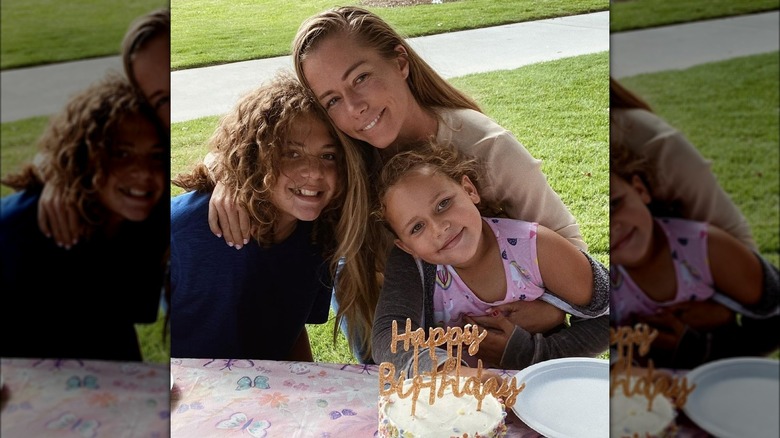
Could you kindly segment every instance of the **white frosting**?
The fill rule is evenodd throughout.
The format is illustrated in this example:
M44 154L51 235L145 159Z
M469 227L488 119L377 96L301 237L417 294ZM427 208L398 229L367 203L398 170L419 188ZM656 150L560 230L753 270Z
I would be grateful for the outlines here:
M490 394L483 399L481 410L477 410L478 401L474 396L465 394L460 397L454 397L451 387L447 387L442 398L435 397L433 405L428 405L430 388L422 388L416 403L415 416L411 416L412 408L412 396L402 399L395 393L389 396L387 403L379 408L384 410L384 417L390 421L399 429L419 437L450 436L454 435L461 436L466 433L470 436L491 436L499 423L503 422L505 411L501 403ZM408 379L404 384L405 389L411 383Z
M661 435L674 419L675 411L671 402L663 396L658 396L653 399L652 409L648 411L649 399L641 394L626 397L622 390L617 389L610 402L610 431L611 438L630 437L636 434L641 437Z

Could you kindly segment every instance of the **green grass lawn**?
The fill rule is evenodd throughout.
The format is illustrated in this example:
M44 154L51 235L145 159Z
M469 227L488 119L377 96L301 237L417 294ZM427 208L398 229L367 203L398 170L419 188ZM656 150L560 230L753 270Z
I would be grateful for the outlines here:
M261 2L249 0L171 0L172 24L171 66L173 70L285 55L290 53L292 40L301 22L310 16L335 5L360 5L359 0L335 3L331 0L296 1L293 8L288 0L266 0ZM539 1L517 0L461 0L435 5L431 4L391 8L371 7L367 8L390 23L405 36L411 37L518 22L609 10L609 0L553 0Z
M733 16L776 10L780 7L780 3L776 0L747 0L743 1L725 0L613 0L610 9L610 28L612 32L631 30Z
M62 1L40 0L3 0L0 4L0 36L2 40L0 47L0 68L6 69L106 56L119 55L122 38L133 19L157 8L167 6L167 0L136 0L120 1L98 0L74 0Z

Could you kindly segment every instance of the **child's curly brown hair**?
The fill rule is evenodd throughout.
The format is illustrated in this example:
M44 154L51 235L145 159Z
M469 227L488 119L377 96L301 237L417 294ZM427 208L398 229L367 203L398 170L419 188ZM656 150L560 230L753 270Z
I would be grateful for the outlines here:
M185 190L212 191L217 181L232 189L235 204L248 211L252 225L252 235L261 245L268 246L274 242L273 228L280 212L271 200L272 190L278 180L284 147L295 127L310 120L319 120L325 124L334 139L340 139L324 112L308 91L299 81L287 73L279 72L273 80L253 90L241 98L234 110L222 118L216 131L210 139L211 151L216 159L210 169L204 164L199 164L190 173L177 175L171 182ZM332 200L317 220L315 236L319 242L332 242L341 207L344 202L347 173L344 154L338 153L336 161L338 176L338 188Z
M158 126L155 114L135 88L124 77L111 71L106 76L70 98L64 109L52 117L38 142L39 152L34 162L26 164L18 173L8 175L0 180L3 184L18 190L41 190L44 183L61 187L65 201L75 206L85 225L84 235L89 236L102 224L107 212L98 198L97 190L106 180L109 169L109 161L116 143L122 121L133 115L140 115L155 124L160 140L168 143L167 133Z
M460 184L463 176L467 176L479 193L485 170L484 165L476 158L461 153L455 148L431 142L395 155L383 166L378 178L378 205L374 208L372 215L384 224L389 230L395 234L386 221L386 206L384 200L389 189L395 185L405 175L411 171L423 168L428 168L453 180ZM498 204L490 203L482 199L477 206L482 216L491 217L504 217L507 215Z

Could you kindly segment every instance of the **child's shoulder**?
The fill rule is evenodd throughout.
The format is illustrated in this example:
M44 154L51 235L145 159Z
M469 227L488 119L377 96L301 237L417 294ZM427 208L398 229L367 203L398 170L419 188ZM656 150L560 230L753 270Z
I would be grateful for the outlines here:
M35 192L27 190L23 190L3 197L0 201L0 219L4 225L9 222L14 221L30 212L34 213L37 208L37 204L40 197L40 192Z

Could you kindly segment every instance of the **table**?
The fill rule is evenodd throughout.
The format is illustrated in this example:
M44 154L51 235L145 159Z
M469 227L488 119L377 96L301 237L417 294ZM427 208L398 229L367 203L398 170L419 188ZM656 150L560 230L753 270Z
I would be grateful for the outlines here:
M2 393L2 410L0 414L0 435L4 438L29 437L59 437L92 438L96 437L129 438L161 438L170 436L170 375L168 365L133 362L115 362L91 360L59 359L35 359L1 358L0 363L3 384Z
M172 359L171 368L174 384L171 394L171 437L193 437L197 436L220 437L240 436L269 437L363 438L376 436L378 421L377 405L379 388L377 365L368 365L250 360L213 359ZM541 436L521 422L510 409L507 417L508 437L535 438ZM504 376L513 376L517 371L505 370L492 370Z

